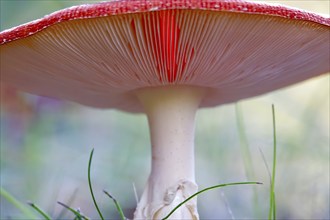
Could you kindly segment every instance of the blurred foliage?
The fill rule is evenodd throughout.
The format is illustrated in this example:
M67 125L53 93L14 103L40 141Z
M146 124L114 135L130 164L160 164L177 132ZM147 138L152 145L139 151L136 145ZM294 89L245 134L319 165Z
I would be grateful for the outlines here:
M60 201L65 203L74 198L70 203L72 208L79 208L94 219L97 215L88 191L87 168L90 149L95 148L92 172L95 196L105 216L119 219L116 209L110 209L109 201L101 190L107 188L122 203L126 216L131 217L136 205L134 197L133 182L140 196L150 169L150 148L148 128L145 116L128 114L113 110L97 110L58 100L21 93L1 83L0 145L1 185L23 203L28 200L36 202L53 216L58 216L63 208L55 203ZM269 187L268 174L261 156L260 149L265 156L269 165L272 161L272 128L271 103L276 104L278 149L276 191L278 219L329 219L329 79L329 75L324 75L300 84L262 96L240 102L246 140L251 154L254 179L247 179L245 169L243 152L240 147L240 136L238 131L234 103L211 109L201 109L198 114L196 132L196 177L201 188L221 183L240 181L259 181L265 184L257 187L257 211L254 210L254 191L245 187L224 188L211 194L206 194L199 197L200 215L206 219L227 219L233 216L238 219L259 217L266 218L268 211ZM56 10L78 4L96 1L54 1L0 0L1 30L41 17ZM272 1L322 13L329 14L329 1L305 1ZM24 215L1 197L0 209L0 219L24 219Z

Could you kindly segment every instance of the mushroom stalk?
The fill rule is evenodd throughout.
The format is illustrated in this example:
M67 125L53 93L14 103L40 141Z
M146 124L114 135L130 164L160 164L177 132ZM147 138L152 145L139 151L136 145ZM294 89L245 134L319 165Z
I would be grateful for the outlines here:
M149 121L152 150L152 156L151 173L149 177L148 182L135 212L134 219L160 219L165 217L174 207L197 191L197 186L195 182L194 155L194 141L195 117L197 109L206 90L198 87L184 86L162 86L164 87L140 89L137 93L138 97L145 109ZM198 219L196 200L191 200L171 215L171 219Z

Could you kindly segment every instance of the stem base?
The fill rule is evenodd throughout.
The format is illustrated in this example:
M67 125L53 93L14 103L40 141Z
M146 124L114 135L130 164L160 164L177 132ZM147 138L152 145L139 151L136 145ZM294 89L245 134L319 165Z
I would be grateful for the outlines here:
M137 207L136 211L134 215L134 219L162 219L166 216L178 205L186 199L193 194L197 192L197 186L195 183L188 180L179 180L176 184L168 188L162 196L163 197L162 201L157 201L150 198L157 198L160 196L153 193L159 194L159 190L157 184L147 185L145 190ZM171 215L171 219L190 219L195 220L199 219L197 211L197 203L196 198L188 202L183 206ZM150 199L152 200L150 203Z

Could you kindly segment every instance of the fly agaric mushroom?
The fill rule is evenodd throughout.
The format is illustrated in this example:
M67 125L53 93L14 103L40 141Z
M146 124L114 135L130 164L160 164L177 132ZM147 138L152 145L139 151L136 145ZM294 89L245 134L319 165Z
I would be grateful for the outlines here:
M278 5L272 5L234 0L120 0L73 7L56 12L38 20L4 31L0 33L1 55L1 81L30 93L70 100L84 105L101 108L115 108L131 112L145 112L148 118L151 136L152 154L152 168L147 185L135 213L134 219L158 219L164 217L172 208L197 191L194 170L194 125L195 113L199 107L208 107L228 103L269 92L327 72L329 71L330 31L330 19L322 16ZM175 219L198 219L195 199L171 215Z

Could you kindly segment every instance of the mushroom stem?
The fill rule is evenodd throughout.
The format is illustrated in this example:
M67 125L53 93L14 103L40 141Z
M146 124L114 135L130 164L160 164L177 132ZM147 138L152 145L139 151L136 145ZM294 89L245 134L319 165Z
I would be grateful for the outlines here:
M134 219L160 219L164 217L176 206L181 202L197 191L197 186L195 182L194 157L194 142L195 118L196 112L205 92L203 88L188 86L164 86L156 88L147 88L137 91L137 95L145 109L149 121L152 150L152 160L151 173L149 177L148 182L135 212ZM198 219L196 200L192 200L172 214L171 219Z

